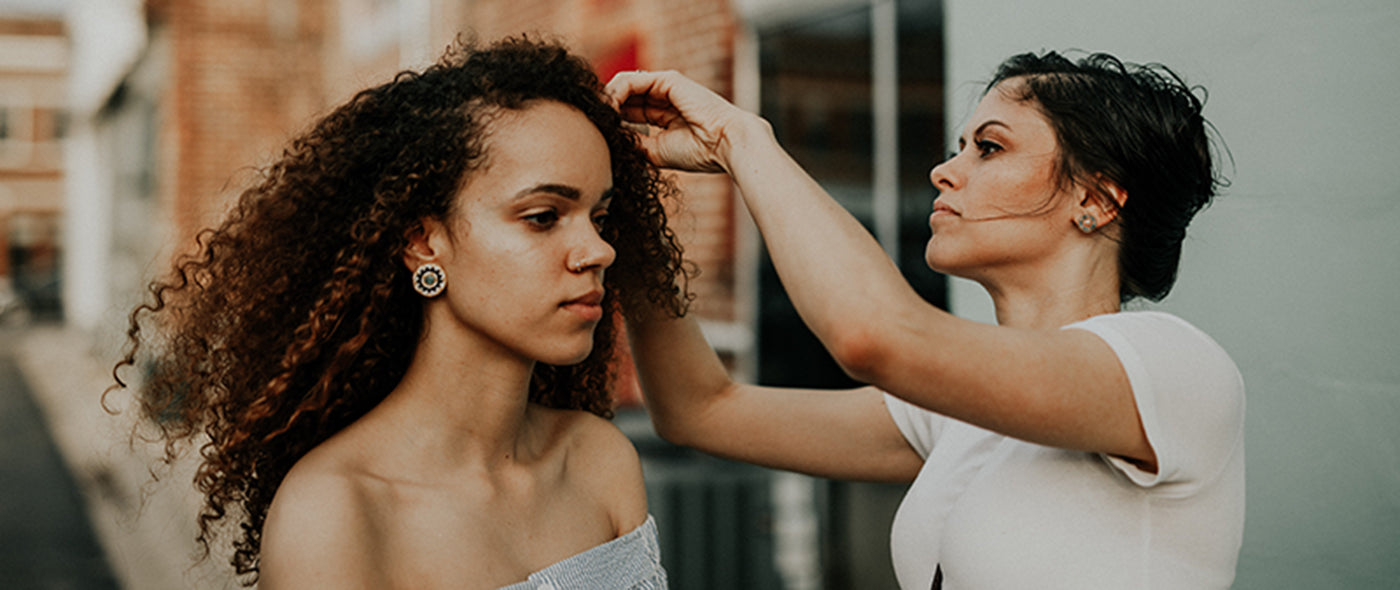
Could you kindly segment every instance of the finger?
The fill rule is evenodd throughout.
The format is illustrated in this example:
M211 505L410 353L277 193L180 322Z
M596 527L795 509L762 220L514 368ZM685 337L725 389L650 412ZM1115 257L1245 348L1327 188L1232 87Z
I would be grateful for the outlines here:
M687 92L693 92L692 86L699 89L704 89L678 73L671 71L661 72L634 71L617 73L604 89L610 102L616 106L627 104L645 104L649 109L653 106L670 107L676 103L678 90L683 95Z
M646 155L652 165L664 168L669 164L661 154L661 149L654 136L646 135L638 135L638 144Z
M624 105L619 111L624 121L632 123L645 124L661 127L668 127L673 122L681 118L681 113L669 106L664 107L641 105Z
M636 95L646 96L651 90L652 84L656 76L652 72L639 71L625 71L617 73L604 87L604 92L608 99L615 106L622 104Z

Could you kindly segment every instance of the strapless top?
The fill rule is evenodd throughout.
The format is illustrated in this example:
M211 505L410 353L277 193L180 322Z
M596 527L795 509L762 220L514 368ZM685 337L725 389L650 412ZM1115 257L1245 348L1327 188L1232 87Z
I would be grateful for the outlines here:
M657 530L653 516L649 516L643 524L627 534L560 561L528 576L527 580L501 588L501 590L665 590L667 586L667 575L661 564Z

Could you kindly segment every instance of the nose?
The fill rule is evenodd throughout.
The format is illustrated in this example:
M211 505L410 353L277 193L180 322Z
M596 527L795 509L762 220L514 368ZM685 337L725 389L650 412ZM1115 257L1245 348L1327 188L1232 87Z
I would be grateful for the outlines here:
M954 165L958 157L958 153L954 155L933 167L930 172L930 180L933 187L941 193L947 190L955 188L958 184L955 174Z
M600 236L596 232L590 231L584 239L583 243L579 245L571 258L569 270L580 273L590 270L603 270L611 266L616 257L616 250Z

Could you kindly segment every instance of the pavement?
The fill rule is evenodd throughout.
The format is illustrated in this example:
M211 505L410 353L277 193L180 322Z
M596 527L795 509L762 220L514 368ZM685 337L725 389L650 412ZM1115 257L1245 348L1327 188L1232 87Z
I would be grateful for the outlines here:
M29 387L14 360L10 341L0 342L0 588L17 589L66 588L100 590L117 589L118 585L93 532L79 489L54 444Z
M173 590L240 588L222 551L200 561L195 528L201 497L190 483L194 464L188 457L168 467L159 463L159 447L132 438L133 412L125 411L131 394L118 391L107 398L111 413L102 407L102 393L112 382L110 369L117 357L99 347L98 338L59 324L0 328L0 471L0 504L0 560L0 588ZM26 580L15 581L5 577L9 571L28 572ZM36 548L23 553L22 544Z

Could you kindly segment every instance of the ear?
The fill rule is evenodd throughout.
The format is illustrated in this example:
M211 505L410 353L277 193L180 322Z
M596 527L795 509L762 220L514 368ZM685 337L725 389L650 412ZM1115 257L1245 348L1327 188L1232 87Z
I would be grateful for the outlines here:
M1085 184L1078 206L1074 212L1075 221L1082 215L1087 214L1093 217L1100 228L1105 227L1115 220L1128 197L1127 191L1114 181L1098 173L1091 183Z
M445 250L447 235L445 226L440 220L429 218L423 218L415 229L411 230L407 237L407 244L403 253L403 262L409 271L413 271L423 264L431 262L439 262Z

